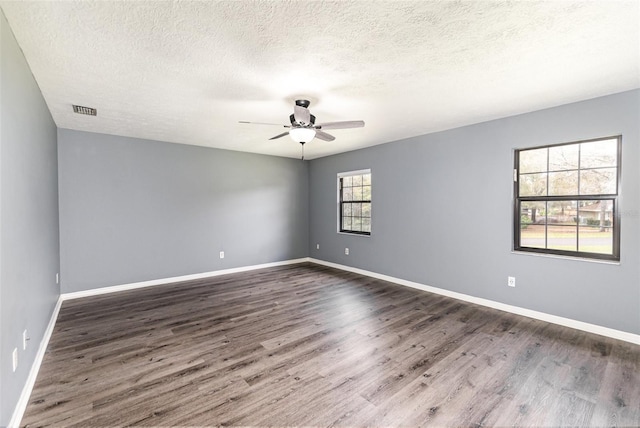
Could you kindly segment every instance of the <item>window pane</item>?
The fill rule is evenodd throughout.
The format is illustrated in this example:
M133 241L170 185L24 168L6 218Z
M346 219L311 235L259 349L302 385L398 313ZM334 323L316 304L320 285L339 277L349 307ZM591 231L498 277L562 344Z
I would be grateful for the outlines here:
M542 201L529 201L527 202L522 202L521 207L521 226L524 224L546 224L546 203Z
M547 224L547 248L552 249L570 251L577 251L577 225Z
M585 252L613 255L613 237L612 228L606 228L606 230L601 232L596 228L581 226L579 228L579 246L578 251Z
M352 177L350 176L348 177L344 177L342 178L343 182L343 187L351 187L352 185Z
M553 195L557 196L562 195L578 195L578 171L567 171L565 172L549 172L549 195Z
M363 189L363 200L371 200L371 186L365 186L361 189Z
M552 249L570 251L577 251L577 201L551 201L547 203L547 248Z
M543 222L542 224L532 224L527 226L526 229L521 229L520 246L524 247L537 248L546 248L546 241L545 236L546 226Z
M551 201L547 203L547 224L562 225L568 225L575 226L577 223L577 201Z
M362 216L365 217L371 217L371 203L363 203L362 206Z
M613 167L617 166L617 139L611 139L580 144L580 168L607 167Z
M342 204L342 210L343 216L350 216L352 215L351 204L347 203L346 204Z
M361 231L361 219L358 217L353 217L352 219L351 230L356 231Z
M343 220L342 226L344 230L350 230L351 228L352 223L351 219L353 218L349 217L344 217Z
M545 238L546 206L545 202L523 202L521 206L520 229L520 246L536 248L545 248L546 244Z
M583 225L595 227L606 227L611 226L614 218L613 211L613 200L598 200L594 201L581 201L578 211L578 216L580 225Z
M353 192L353 199L354 201L358 201L362 200L363 187L354 187L352 188Z
M603 254L613 254L613 228L614 224L613 209L613 200L606 200L602 201L583 201L584 206L580 207L579 213L580 217L579 236L579 251Z
M350 201L353 199L352 194L352 188L346 188L344 189L343 190L343 201Z
M524 150L520 151L519 156L519 169L520 173L525 173L540 172L547 171L547 148L541 148L543 149L528 150Z
M552 147L549 148L549 169L550 171L578 169L579 148L577 144L573 144L571 145L567 145Z
M355 217L360 217L362 214L362 204L358 203L353 203L352 206L352 215Z
M541 174L532 174L520 175L519 182L519 196L542 196L546 195L547 189L547 176L546 172Z
M363 185L371 185L371 174L366 174L364 175L363 176Z
M365 232L371 232L371 219L369 218L363 218L362 221L362 231Z
M362 175L357 175L352 177L353 179L353 186L361 186L362 184Z
M616 194L617 168L603 168L601 169L593 169L580 171L580 194L583 195L606 194Z

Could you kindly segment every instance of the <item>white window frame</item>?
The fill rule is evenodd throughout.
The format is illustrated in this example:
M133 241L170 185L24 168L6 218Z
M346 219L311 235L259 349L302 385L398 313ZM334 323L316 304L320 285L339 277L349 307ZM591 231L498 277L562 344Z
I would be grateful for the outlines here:
M372 235L373 227L373 204L372 202L373 196L371 196L371 231L367 233L359 233L356 231L351 232L347 231L341 231L340 227L342 214L341 209L341 201L340 199L341 195L340 182L341 178L352 176L367 174L371 174L371 186L373 190L373 175L371 169L364 169L337 173L336 188L336 204L337 220L336 227L337 233L352 236L369 237Z

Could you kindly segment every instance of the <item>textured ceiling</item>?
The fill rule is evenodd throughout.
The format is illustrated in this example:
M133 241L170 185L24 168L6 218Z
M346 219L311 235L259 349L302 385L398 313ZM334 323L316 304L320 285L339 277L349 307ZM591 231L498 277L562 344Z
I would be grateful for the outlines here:
M84 1L0 1L1 6L27 59L58 127L284 156L299 157L301 147L287 137L272 141L267 139L286 130L278 126L238 124L240 120L287 124L296 98L311 99L310 111L322 122L345 120L365 120L366 128L330 131L337 139L331 143L315 139L305 146L308 159L640 87L640 1L251 1ZM72 103L98 108L97 118L73 114Z

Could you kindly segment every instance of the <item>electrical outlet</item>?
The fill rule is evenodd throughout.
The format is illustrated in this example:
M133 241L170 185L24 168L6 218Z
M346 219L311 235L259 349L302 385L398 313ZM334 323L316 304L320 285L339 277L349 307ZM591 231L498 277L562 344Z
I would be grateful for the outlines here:
M320 248L319 242L317 245L316 243L316 249L319 250Z
M515 287L516 285L516 281L515 277L513 277L509 276L508 279L507 285L510 287Z
M16 348L14 348L12 355L12 362L13 372L15 372L18 366L18 349Z
M220 255L219 253L220 259L224 259L225 255L224 251L220 251Z
M23 332L22 338L23 346L23 350L26 350L27 346L27 341L30 339L27 334L27 331L26 328Z
M59 284L59 273L56 273L56 284Z
M349 248L345 248L345 255L349 255Z

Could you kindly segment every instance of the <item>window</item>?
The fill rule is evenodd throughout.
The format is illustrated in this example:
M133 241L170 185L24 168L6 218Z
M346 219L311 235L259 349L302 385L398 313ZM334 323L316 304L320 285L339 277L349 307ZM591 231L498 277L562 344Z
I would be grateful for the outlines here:
M620 257L619 191L620 187L621 137L618 136L578 142L515 150L514 191L514 250L619 261Z
M348 172L338 174L338 203L339 232L367 235L371 234L371 170L363 170L361 171Z

